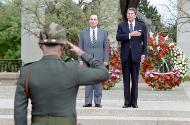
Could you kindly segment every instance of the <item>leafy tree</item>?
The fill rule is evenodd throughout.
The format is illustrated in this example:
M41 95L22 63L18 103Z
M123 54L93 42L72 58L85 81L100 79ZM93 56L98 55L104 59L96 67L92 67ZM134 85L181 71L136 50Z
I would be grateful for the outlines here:
M54 5L50 3L47 4L46 13L46 17L45 21L46 23L51 22L53 21L58 23L64 26L66 30L67 34L67 36L68 40L74 42L74 43L78 43L78 39L79 39L78 35L81 29L86 26L86 18L79 5L70 0L59 0L61 1L56 1L56 3L54 3ZM50 9L50 8L54 8L55 9Z
M168 31L167 29L167 31L171 36L171 37L176 44L177 42L177 27L176 23L173 25L167 26Z
M105 0L91 0L93 1L89 3L85 3L83 7L83 11L85 14L87 19L91 16L89 15L96 14L99 18L100 16L100 12L101 14L100 9L101 11L101 5L100 7L101 3L102 2Z
M169 33L172 37L174 42L176 42L177 27L177 23L168 25L165 25L168 23L164 22L162 24L161 19L161 15L157 13L159 12L157 11L156 7L152 6L148 0L141 0L141 2L139 6L139 11L145 15L146 17L151 19L154 26L155 26L155 30L156 32L165 31Z
M159 31L157 32L161 31L163 26L164 26L161 22L161 16L158 12L156 8L157 7L152 6L148 0L141 0L140 4L139 5L139 12L140 12L148 18L151 19L152 22L155 27L155 31Z
M20 8L14 3L16 2L20 2L16 0L14 1L8 1L4 3L1 3L0 10L0 58L9 59L20 59L20 54L21 36L21 19Z

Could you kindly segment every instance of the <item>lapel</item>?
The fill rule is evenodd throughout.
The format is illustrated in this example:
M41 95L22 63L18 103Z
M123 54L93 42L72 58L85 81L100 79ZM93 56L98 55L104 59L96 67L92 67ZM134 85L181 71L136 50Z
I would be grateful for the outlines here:
M127 32L130 32L129 29L128 21L126 21L125 24Z
M101 37L101 32L99 28L97 28L97 38L96 42L98 42Z
M90 29L89 27L86 31L87 42L91 42L92 44L90 34Z
M138 30L138 23L139 22L135 21L134 31Z

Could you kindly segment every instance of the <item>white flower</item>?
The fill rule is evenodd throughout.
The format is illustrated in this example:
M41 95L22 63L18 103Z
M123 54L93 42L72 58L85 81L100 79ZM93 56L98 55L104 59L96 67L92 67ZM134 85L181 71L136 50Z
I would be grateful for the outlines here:
M169 46L173 46L175 44L173 43L169 43Z
M154 75L152 74L150 74L150 77L154 77Z

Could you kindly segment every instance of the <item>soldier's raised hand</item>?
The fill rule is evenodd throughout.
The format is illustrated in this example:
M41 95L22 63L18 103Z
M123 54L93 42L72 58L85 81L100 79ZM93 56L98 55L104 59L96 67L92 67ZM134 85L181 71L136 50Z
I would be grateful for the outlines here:
M77 56L80 56L84 54L85 52L75 45L69 42L68 43L69 47L70 45L70 51L74 52Z

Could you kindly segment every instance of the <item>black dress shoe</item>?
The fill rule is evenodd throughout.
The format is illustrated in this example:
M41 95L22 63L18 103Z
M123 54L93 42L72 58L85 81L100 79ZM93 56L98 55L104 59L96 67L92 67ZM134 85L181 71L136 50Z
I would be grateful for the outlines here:
M123 108L128 108L132 106L130 104L126 104L121 107Z
M95 104L95 107L102 108L102 105L100 104Z
M84 107L92 107L92 104L86 104L84 105L82 106Z
M132 104L133 109L134 108L138 108L138 105L136 104Z

